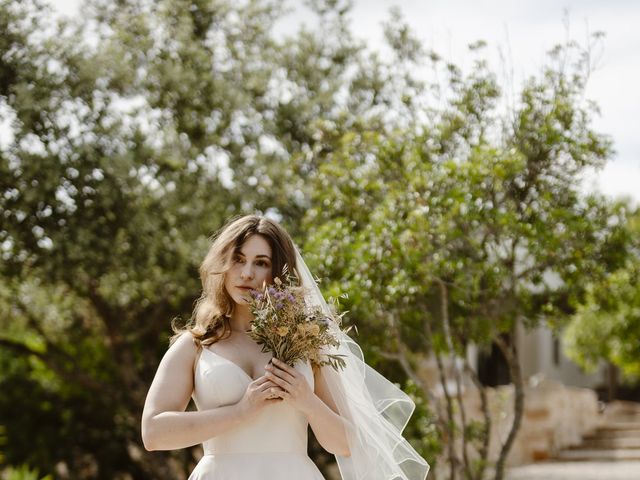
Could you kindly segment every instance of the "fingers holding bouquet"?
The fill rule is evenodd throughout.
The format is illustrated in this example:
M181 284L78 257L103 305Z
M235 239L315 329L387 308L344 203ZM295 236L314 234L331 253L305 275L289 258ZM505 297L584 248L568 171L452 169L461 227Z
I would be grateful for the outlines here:
M283 391L283 389L265 375L255 381L255 392L259 399L262 400L280 399L279 393L280 395Z
M259 378L251 382L248 386L243 397L240 402L246 412L250 414L255 414L263 407L268 404L282 401L283 389L265 375L264 375Z
M271 363L264 368L267 370L265 377L283 390L277 394L283 399L286 400L295 407L303 411L307 409L311 405L314 395L310 385L302 373L278 359L274 358Z

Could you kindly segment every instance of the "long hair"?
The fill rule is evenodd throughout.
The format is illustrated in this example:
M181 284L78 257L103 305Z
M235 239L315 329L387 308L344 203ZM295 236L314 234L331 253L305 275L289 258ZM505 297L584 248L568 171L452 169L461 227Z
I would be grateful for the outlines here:
M171 339L170 344L187 331L191 333L197 346L212 344L229 336L231 332L230 319L235 303L225 287L225 275L232 265L234 257L240 250L246 240L252 235L259 234L269 243L272 253L272 278L281 277L286 264L289 274L295 274L296 262L295 249L291 238L284 228L271 219L254 214L230 219L224 227L211 238L211 245L199 269L202 286L202 293L195 305L192 316L185 327L179 328L173 325L174 335Z

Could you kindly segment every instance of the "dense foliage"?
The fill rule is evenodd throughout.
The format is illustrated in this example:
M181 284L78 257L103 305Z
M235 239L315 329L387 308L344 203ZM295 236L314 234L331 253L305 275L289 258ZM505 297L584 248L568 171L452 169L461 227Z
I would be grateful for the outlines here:
M637 384L640 379L640 359L638 355L640 343L640 246L638 242L640 231L640 211L636 210L628 221L629 247L629 254L624 264L610 275L597 281L588 284L586 297L578 307L563 335L569 356L589 370L593 369L605 360L620 368L626 378Z
M0 113L4 132L0 144L0 424L5 427L4 461L74 478L181 478L192 468L196 452L147 453L140 444L140 415L146 391L171 333L171 318L188 318L199 291L197 267L207 248L207 239L231 215L258 211L278 216L304 249L327 294L348 292L351 319L358 327L367 358L391 378L404 383L421 354L464 351L469 342L488 344L511 332L516 320L532 326L546 317L561 318L584 296L586 280L596 281L625 262L624 209L596 195L583 195L579 188L580 173L603 164L612 152L609 140L591 129L592 106L583 99L589 57L574 44L558 48L544 72L524 85L515 106L509 109L500 85L482 57L482 44L471 46L475 67L467 73L421 46L394 11L385 27L389 55L369 50L348 31L349 1L317 0L307 2L318 18L318 29L277 37L273 28L285 12L280 1L174 0L88 1L79 20L58 22L41 0L0 0ZM420 406L408 431L415 445L430 459L442 450L447 428L433 429L444 413L428 402L429 388L412 377L407 384ZM320 466L330 460L315 451Z

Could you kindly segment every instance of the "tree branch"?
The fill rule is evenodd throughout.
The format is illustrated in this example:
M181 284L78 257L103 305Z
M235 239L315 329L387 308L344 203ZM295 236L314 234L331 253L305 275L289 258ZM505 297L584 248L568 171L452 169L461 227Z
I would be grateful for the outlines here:
M20 355L27 356L33 355L43 362L53 371L71 385L76 385L78 384L103 396L106 394L111 395L108 388L103 384L96 381L84 373L74 369L70 370L59 360L52 355L32 349L23 343L7 338L0 337L0 347L11 350Z
M486 467L486 463L488 459L491 430L491 419L486 392L484 387L481 383L476 372L473 369L469 363L468 359L465 355L464 360L464 364L465 370L472 380L479 393L481 401L481 405L484 419L484 434L482 440L482 444L478 452L482 461L476 476L477 480L482 480L484 477L484 472Z

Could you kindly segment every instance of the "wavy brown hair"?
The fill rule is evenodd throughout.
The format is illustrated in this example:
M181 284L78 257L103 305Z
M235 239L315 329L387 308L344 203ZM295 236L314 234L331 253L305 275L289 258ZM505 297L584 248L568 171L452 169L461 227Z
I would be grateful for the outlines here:
M235 304L225 287L225 275L232 265L233 259L248 238L255 234L261 235L270 245L272 253L272 278L282 277L286 264L289 274L295 274L296 262L295 249L291 238L284 228L275 221L266 217L254 215L231 218L224 227L211 238L211 245L199 269L202 286L201 296L196 302L191 318L185 327L179 328L173 325L174 335L171 339L170 344L187 331L191 333L197 346L212 344L229 336L231 332L230 319Z

